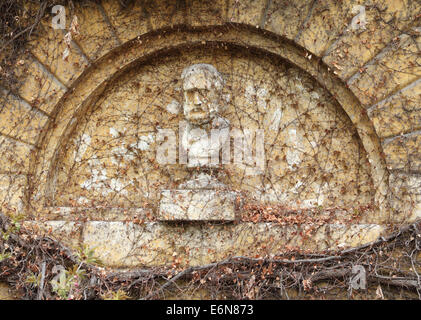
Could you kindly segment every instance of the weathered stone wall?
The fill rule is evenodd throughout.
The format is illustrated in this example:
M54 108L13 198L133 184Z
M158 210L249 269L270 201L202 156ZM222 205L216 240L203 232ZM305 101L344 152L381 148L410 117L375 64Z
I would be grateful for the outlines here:
M420 2L407 0L360 1L185 1L136 2L127 10L116 1L103 0L101 4L77 5L73 13L78 19L80 35L73 34L68 58L62 59L66 48L64 37L69 30L71 19L68 11L67 30L53 30L50 19L45 18L40 29L29 44L27 53L17 60L16 71L20 81L19 86L1 88L0 149L1 199L3 210L11 214L25 213L27 226L50 232L74 247L84 244L94 248L101 259L114 267L176 263L184 265L205 263L233 255L262 255L278 252L284 247L317 250L358 245L382 235L388 223L407 223L421 216L421 135ZM241 210L236 224L179 226L155 221L160 189L173 187L187 175L184 166L159 166L154 161L156 146L155 135L158 127L177 129L182 101L180 74L185 67L195 63L210 63L220 71L226 81L225 91L227 107L226 116L235 127L265 130L266 170L262 176L245 176L243 168L228 166L224 184L247 194L247 200L274 206L280 204L294 211L297 217L307 216L320 224L310 232L310 223L293 221L280 225L270 221L253 221ZM365 14L355 26L358 5L364 5Z

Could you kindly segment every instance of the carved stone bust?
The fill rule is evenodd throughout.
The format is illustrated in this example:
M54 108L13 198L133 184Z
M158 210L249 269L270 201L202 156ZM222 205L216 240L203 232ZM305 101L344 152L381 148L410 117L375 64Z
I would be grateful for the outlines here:
M181 134L181 149L187 155L187 168L197 167L199 170L193 172L193 176L187 181L181 184L177 190L162 190L161 197L159 215L160 220L225 220L230 221L234 220L234 193L225 190L225 185L217 180L214 174L219 166L219 154L222 146L230 139L229 132L229 121L221 116L224 106L222 102L222 90L224 81L221 75L214 66L207 64L195 64L184 69L182 73L184 101L183 110L186 122ZM217 143L208 135L212 130Z
M218 138L223 144L229 137L228 133L222 129L229 129L229 121L220 115L225 109L222 99L222 90L224 81L221 75L214 66L207 64L195 64L184 69L182 73L184 99L183 110L187 123L182 134L182 139L181 143L188 156L188 167L205 166L212 166L210 159L217 159L219 156L219 144L215 145L209 138L209 134L211 130L217 131Z

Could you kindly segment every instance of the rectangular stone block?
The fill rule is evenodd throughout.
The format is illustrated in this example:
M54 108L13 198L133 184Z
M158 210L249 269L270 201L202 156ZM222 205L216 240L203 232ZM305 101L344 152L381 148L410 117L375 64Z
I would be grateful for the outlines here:
M126 7L122 6L118 1L108 0L102 1L102 5L112 25L115 29L117 36L123 43L132 39L147 32L148 30L148 19L147 14L143 5L139 2L135 2L131 3Z
M389 178L390 191L388 195L391 206L395 209L395 215L394 219L400 222L403 221L408 223L416 220L421 217L421 175L417 174L404 173L400 172L393 172Z
M23 227L24 227L41 236L51 236L60 241L64 244L72 248L77 249L80 244L80 239L82 228L82 224L77 222L71 221L46 221L44 222L29 220L23 222Z
M0 88L0 132L6 135L11 136L29 143L35 144L37 137L48 120L48 116L36 109L31 107L26 101L20 99L9 92Z
M30 155L34 147L31 145L17 141L5 136L0 135L0 173L28 173L29 171Z
M386 8L381 14L378 9L381 7L371 6L364 6L365 10L365 24L360 22L364 17L359 18L360 23L353 28L351 25L352 18L348 23L350 24L344 26L342 35L328 50L326 54L323 58L324 62L333 67L335 71L341 79L346 80L358 71L364 64L372 59L384 48L389 44L392 39L401 33L393 24L386 23L384 19L386 12L389 11L388 14L397 12L393 8L385 4ZM358 15L358 13L354 13L354 17Z
M407 87L398 93L374 106L368 110L368 115L373 123L377 133L380 138L395 136L401 134L405 134L417 130L421 127L421 79L412 85Z
M0 204L2 212L10 212L19 213L23 211L24 205L24 199L25 193L27 176L23 175L18 175L10 174L12 175L4 174L0 174Z
M39 26L37 35L34 35L28 45L31 51L35 56L44 66L48 67L49 71L65 85L70 86L80 75L88 65L89 63L80 50L80 48L76 46L74 42L71 43L69 56L65 59L63 59L63 55L67 47L64 40L65 30L56 30L52 28L50 20L44 21Z
M229 22L246 24L254 26L258 26L260 25L267 1L265 0L244 0L240 1L234 0L229 0L228 9L228 14L227 21Z
M386 98L391 94L403 88L419 78L421 75L421 58L419 54L419 49L421 46L421 37L412 37L408 35L401 35L392 48L387 49L374 59L372 63L367 64L362 72L359 76L353 79L348 84L350 88L364 105L368 107Z
M78 18L79 28L79 35L75 36L75 39L82 49L92 62L105 54L115 47L119 45L119 41L114 32L111 25L107 22L107 18L104 9L98 4L93 2L77 5L76 4L75 13Z
M189 24L195 26L216 25L224 23L226 19L226 0L203 0L201 1L189 0L187 4L187 9L189 20Z
M157 1L150 1L144 9L146 13L149 18L150 25L153 30L164 28L172 27L176 25L184 25L188 19L188 15L187 10L191 5L186 1L161 0ZM202 3L202 1L193 1L196 3Z
M421 131L417 131L408 134L389 139L386 139L383 143L383 150L385 154L386 158L387 167L391 170L421 171Z
M15 73L19 80L19 83L15 91L32 106L38 108L47 113L50 114L59 100L68 89L57 79L48 72L46 67L44 66L29 54L28 54L22 58L24 59L19 60L15 69Z
M308 50L318 56L322 55L339 36L355 14L352 13L352 8L357 5L362 3L362 0L341 1L341 2L334 0L327 0L323 1L316 1L312 10L310 17L303 27L303 28L297 39L297 43L301 45Z
M168 237L168 233L163 226L156 223L150 223L142 225L120 222L92 221L86 223L83 230L82 237L83 244L86 245L95 252L95 256L107 265L112 266L138 266L145 265L154 266L170 262L174 250L170 241L176 242L178 238L172 239L173 236Z
M175 220L186 221L235 221L235 193L231 192L216 190L205 190L163 190L161 196L158 220L163 221L171 221Z
M93 221L97 220L102 221L132 221L136 219L141 220L145 220L152 216L151 209L137 208L102 207L71 207L57 206L55 207L46 207L42 214L42 218L46 220L64 220L68 221L75 220L86 220Z
M298 34L303 23L311 10L312 1L292 0L288 1L271 1L265 17L264 25L265 29L288 38L289 39L294 39Z
M374 224L329 224L321 226L307 237L306 232L312 227L308 225L294 225L282 226L272 223L257 223L190 225L175 225L153 222L138 224L119 222L94 221L86 223L83 232L83 243L95 251L95 255L103 261L106 265L122 267L171 265L175 266L202 265L225 259L234 256L263 257L281 253L294 248L318 250L341 249L374 241L384 232L384 227Z

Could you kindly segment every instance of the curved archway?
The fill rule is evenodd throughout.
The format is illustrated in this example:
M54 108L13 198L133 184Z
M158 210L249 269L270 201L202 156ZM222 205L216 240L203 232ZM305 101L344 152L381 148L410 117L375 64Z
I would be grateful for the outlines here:
M376 192L373 198L382 209L365 217L363 221L376 223L389 220L386 196L388 174L381 153L381 147L374 129L358 100L348 88L319 59L312 57L311 53L287 40L272 34L242 25L233 25L226 26L217 26L202 28L175 28L159 30L146 34L116 48L98 60L81 75L70 90L63 96L52 113L53 119L37 142L40 147L33 156L31 191L31 206L37 205L42 219L50 220L75 219L65 210L58 214L51 206L55 195L59 190L58 186L61 182L57 175L63 167L63 156L67 151L69 140L74 133L81 120L115 83L127 73L153 60L173 56L175 52L192 51L196 48L222 48L221 51L244 50L272 61L283 61L294 68L302 70L328 91L333 99L343 110L356 131L369 160L370 175ZM371 240L378 236L382 229L378 224L340 227L338 234L333 231L333 239L342 233L350 244L355 245ZM88 244L97 244L102 239L93 237L101 227L104 235L110 234L107 227L116 228L125 235L119 221L109 222L108 227L101 226L101 221L93 221L84 227L83 237ZM260 228L269 228L267 233L283 234L296 231L271 229L266 225L259 226L239 231L243 237L245 232L255 236ZM165 232L174 232L159 228L152 232L154 237ZM109 259L111 265L119 265L119 259ZM325 226L322 233L332 233L330 227ZM135 232L133 236L140 242L139 235ZM150 250L155 253L163 249L155 248ZM136 214L146 214L141 210L135 210ZM131 265L131 261L122 263ZM105 210L97 207L96 211ZM88 214L91 218L96 215ZM150 239L149 233L145 238ZM165 258L160 263L166 262ZM317 244L313 249L317 250Z
M71 93L65 95L53 112L55 120L48 125L54 130L44 130L47 134L40 139L44 145L56 139L63 139L64 134L56 134L59 130L68 134L71 130L70 126L77 123L77 116L84 113L83 107L89 105L105 88L110 81L137 64L154 56L167 54L171 49L182 48L198 45L203 45L203 38L207 44L226 45L239 45L250 50L257 50L262 54L277 55L306 71L327 89L337 100L349 117L356 128L372 165L372 176L375 181L375 188L384 199L388 179L384 162L381 156L381 147L374 129L363 109L351 91L338 79L328 71L321 61L305 58L310 55L305 49L297 47L287 40L281 41L279 37L258 31L242 26L235 25L227 27L195 28L188 30L183 25L183 31L170 30L166 29L147 34L124 45L114 50L99 60L79 78ZM51 155L43 154L45 150L57 157L58 152L57 147L41 147L37 154L36 159L52 159ZM33 170L34 176L39 176L36 170ZM147 44L148 48L144 48L140 43ZM219 33L216 40L211 37ZM75 105L79 106L72 115ZM241 39L240 44L236 43L236 39ZM45 172L45 162L41 167ZM188 34L189 41L184 40ZM246 44L243 39L249 39ZM249 37L243 36L245 32ZM169 42L172 46L166 46ZM112 65L108 62L112 60Z

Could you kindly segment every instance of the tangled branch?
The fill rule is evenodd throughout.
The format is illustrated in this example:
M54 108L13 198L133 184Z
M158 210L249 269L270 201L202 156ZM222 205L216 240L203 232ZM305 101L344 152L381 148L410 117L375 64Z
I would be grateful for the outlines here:
M0 219L0 229L4 240L0 246L0 281L6 281L16 289L24 299L157 299L206 291L208 298L257 299L321 298L340 293L339 297L375 298L372 293L375 287L378 297L380 287L382 297L388 298L395 297L398 293L408 298L421 298L421 280L419 275L420 265L419 253L421 246L420 222L405 227L387 237L362 246L341 251L318 254L309 254L293 251L283 255L260 258L241 256L228 257L224 260L210 264L179 269L163 267L128 270L113 270L101 267L91 253L85 250L74 252L49 236L38 236L19 226L19 222L1 214ZM362 266L366 269L367 289L354 291L349 283L353 276L352 269L356 265Z

